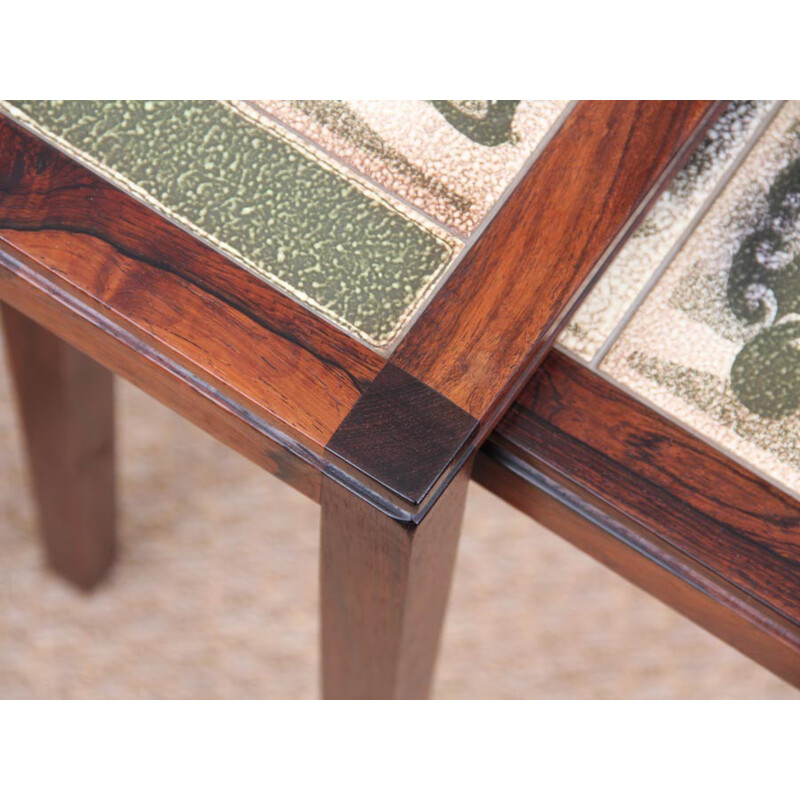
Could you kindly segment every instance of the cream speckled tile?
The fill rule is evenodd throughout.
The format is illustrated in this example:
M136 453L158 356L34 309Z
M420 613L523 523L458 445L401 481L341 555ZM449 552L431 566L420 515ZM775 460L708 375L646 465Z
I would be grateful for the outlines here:
M786 103L650 293L600 365L602 371L789 490L800 494L800 102Z
M758 129L774 110L776 103L769 101L734 101L716 123L670 186L659 198L642 223L603 274L560 336L559 343L582 360L591 361L620 322L641 291L690 226L727 171L757 133Z

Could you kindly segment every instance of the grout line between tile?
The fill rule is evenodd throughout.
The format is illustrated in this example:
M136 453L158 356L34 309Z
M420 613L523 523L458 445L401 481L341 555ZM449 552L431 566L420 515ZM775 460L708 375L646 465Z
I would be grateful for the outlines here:
M754 130L742 151L737 155L709 193L684 230L653 272L601 346L587 364L594 372L600 372L600 365L641 305L674 259L697 228L707 212L728 184L743 162L750 153L783 106L783 102L776 102L770 111Z

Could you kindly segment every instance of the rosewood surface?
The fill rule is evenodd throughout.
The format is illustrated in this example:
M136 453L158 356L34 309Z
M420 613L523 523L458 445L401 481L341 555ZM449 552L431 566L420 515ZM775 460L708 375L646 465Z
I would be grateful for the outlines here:
M661 598L789 681L800 686L800 503L560 352L550 354L493 433L476 466L475 477L486 486L634 582Z
M132 332L155 340L184 364L213 380L257 413L274 418L297 438L320 450L368 383L384 365L381 358L333 326L321 323L319 318L148 208L10 122L0 118L0 243L25 254L40 270L116 318Z
M388 362L161 217L8 121L0 120L0 296L11 308L3 313L26 416L36 482L59 509L67 500L55 501L70 459L83 465L74 476L96 518L77 510L69 531L100 532L82 566L70 566L53 514L42 525L52 555L87 586L106 568L113 549L113 487L109 376L70 346L137 384L226 443L323 504L322 592L325 689L328 696L424 696L428 687L447 596L471 456L538 364L542 364L480 453L475 476L496 492L790 681L800 684L800 503L560 353L542 360L563 321L722 107L710 102L579 103ZM91 417L100 423L94 439L79 412L62 415L78 385L87 387ZM55 430L63 463L43 465L37 430ZM40 391L45 372L56 405L39 408L24 397Z

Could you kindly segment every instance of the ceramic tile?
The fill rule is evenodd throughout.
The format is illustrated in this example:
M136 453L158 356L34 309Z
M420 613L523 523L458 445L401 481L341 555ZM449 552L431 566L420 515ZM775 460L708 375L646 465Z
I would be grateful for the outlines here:
M630 321L600 366L600 370L788 490L800 494L800 102L784 105Z
M685 166L654 205L642 223L606 270L592 291L573 316L559 339L561 345L583 360L591 361L620 322L632 304L673 248L678 244L724 175L753 138L776 104L765 101L734 101L720 118Z
M474 232L568 106L562 101L247 101L265 119L276 119L314 142L358 171L465 238Z
M149 102L141 101L17 101L2 105L7 113L238 262L378 350L390 345L463 247L462 241L431 220L277 124L251 112L244 115L234 104L212 101Z

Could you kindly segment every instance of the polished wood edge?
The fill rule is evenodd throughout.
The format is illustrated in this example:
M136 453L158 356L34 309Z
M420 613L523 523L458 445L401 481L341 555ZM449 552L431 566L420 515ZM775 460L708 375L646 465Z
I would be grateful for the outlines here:
M132 329L109 309L102 307L6 244L0 250L0 296L5 302L174 410L222 442L318 503L321 479L324 474L391 518L410 525L419 524L445 486L444 482L428 496L429 503L422 508L398 496L332 451L316 449L313 441L303 442L294 432L281 429L280 420L267 418L243 398L237 398L229 387L223 386L140 330ZM421 395L431 397L422 387L416 387Z
M226 364L224 379L260 404L259 412L280 418L286 429L311 433L322 447L357 399L387 360L140 202L12 122L0 116L0 228L5 245L27 255L42 271L63 279L142 330L171 342L174 350L191 351L190 330L175 327L192 325L207 327L220 320L209 340L218 342L217 364Z
M108 310L98 310L75 293L68 291L42 274L22 256L0 249L0 296L5 302L101 364L165 404L219 440L314 500L319 500L320 475L324 467L320 455L280 430L273 421L267 420L242 405L208 381L173 359L159 347L114 321Z
M0 251L0 296L5 302L177 412L211 435L318 503L321 480L324 474L394 520L412 526L419 524L447 484L442 481L428 496L428 504L421 507L398 496L333 452L316 450L313 442L302 443L293 432L281 429L279 420L266 418L244 400L233 395L230 388L220 385L140 330L132 330L109 309L101 307L6 244ZM423 386L416 386L417 397L432 398Z
M710 446L561 353L552 352L484 446L475 468L475 478L501 497L790 682L800 686L800 544L794 534L800 529L800 504Z
M345 412L339 425L322 441L309 444L298 436L291 420L270 412L268 401L254 412L237 392L235 385L220 385L204 376L196 360L185 362L154 336L150 340L141 329L133 330L102 304L109 298L82 298L86 308L96 299L94 325L102 330L106 313L135 350L141 338L154 357L168 358L180 384L182 370L192 374L191 385L201 386L238 419L237 427L262 430L264 437L299 458L305 466L318 469L396 519L419 523L486 435L545 350L532 355L527 367L505 388L505 394L480 421L427 383L394 364L391 370L372 353L362 354L356 342L268 286L130 197L8 121L0 120L0 143L9 132L26 143L23 148L6 146L4 152L19 159L0 168L0 227L11 223L19 238L58 233L97 237L143 265L136 287L148 286L145 270L156 269L181 283L178 288L187 297L194 293L263 327L266 335L276 334L288 355L299 341L297 355L312 353L321 372L342 370L353 378L347 387L348 397L333 400ZM390 408L394 398L374 376L404 374L418 414L431 413L427 440L420 444L422 428L412 417L404 438L393 439L400 427L388 420L374 424L378 399ZM385 464L375 457L375 451L406 441L409 453L397 446ZM50 285L66 277L37 262L37 267L50 277ZM650 202L668 178L665 172L650 187ZM698 128L686 133L685 156L700 132ZM284 397L294 396L291 385L276 387ZM58 188L58 202L47 206L50 190ZM368 451L370 429L378 436L371 455ZM550 340L556 333L561 319L550 321ZM142 222L147 222L148 236L141 236ZM325 394L325 382L320 379L318 394ZM359 432L359 420L372 422ZM348 363L343 366L338 354L345 354ZM629 233L635 221L630 220L624 230ZM131 296L118 291L110 298ZM228 281L243 283L232 290ZM314 445L328 446L320 453ZM678 155L673 167L680 167Z
M563 477L555 478L514 454L513 447L490 438L477 457L473 477L481 485L603 564L625 579L652 595L791 684L800 688L800 628L632 520L618 515L611 506L596 498L590 501Z

